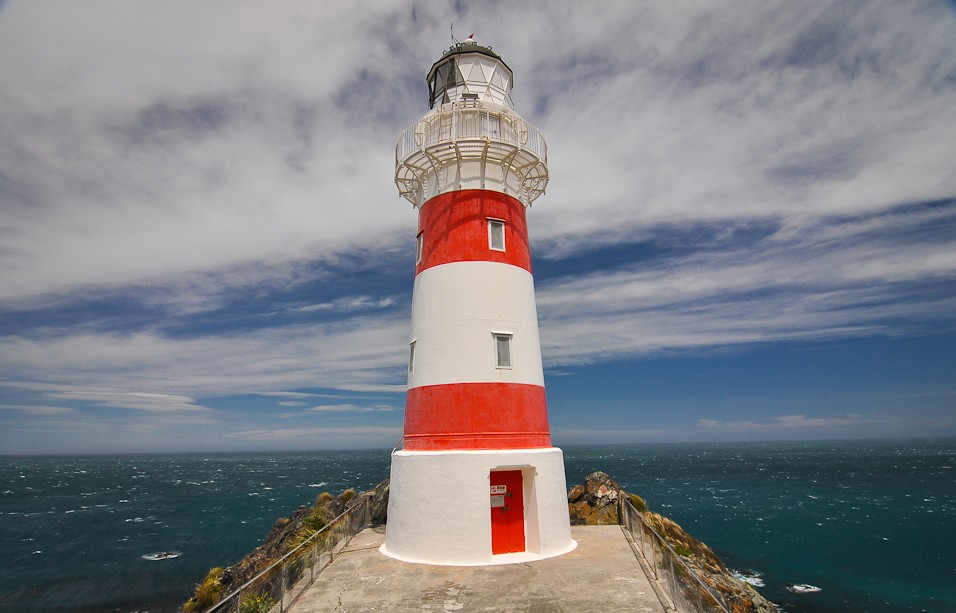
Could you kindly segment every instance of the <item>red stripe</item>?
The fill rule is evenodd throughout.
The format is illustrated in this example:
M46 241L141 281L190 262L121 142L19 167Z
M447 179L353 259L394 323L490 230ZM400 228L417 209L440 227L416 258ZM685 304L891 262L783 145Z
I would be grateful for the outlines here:
M430 199L421 207L419 215L419 230L423 240L422 259L415 269L417 274L430 267L452 262L467 261L483 261L507 263L531 271L531 263L526 222L525 207L516 199L503 193L486 190L461 190L438 195ZM487 222L489 218L505 221L505 252L491 250L489 246Z
M407 393L404 447L411 450L481 449L515 449L551 447L544 386L513 383L457 383L410 388Z

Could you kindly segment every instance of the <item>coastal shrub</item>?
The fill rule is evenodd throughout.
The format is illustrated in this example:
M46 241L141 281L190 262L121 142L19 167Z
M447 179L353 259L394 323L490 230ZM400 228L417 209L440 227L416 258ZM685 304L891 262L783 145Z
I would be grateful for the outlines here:
M678 543L673 543L672 546L675 552L679 555L685 557L691 557L692 553L690 549Z
M197 585L194 596L183 606L184 613L192 613L202 611L210 607L219 601L222 595L222 589L221 578L223 571L223 567L213 567L208 573L201 583Z
M333 495L328 492L322 492L317 496L316 501L316 506L324 506L335 499Z
M296 558L287 564L286 577L286 589L293 587L305 573L309 559L307 555L301 555Z
M350 502L356 495L355 489L349 488L343 492L340 496L341 502L346 503Z
M635 494L625 492L629 500L634 507L638 512L643 514L647 512L647 507L646 503L643 498Z
M264 594L250 593L243 596L240 602L239 613L267 613L275 606L276 602Z
M323 528L327 523L327 508L317 505L311 509L311 513L307 516L303 522L303 527L308 530L309 534L313 533Z

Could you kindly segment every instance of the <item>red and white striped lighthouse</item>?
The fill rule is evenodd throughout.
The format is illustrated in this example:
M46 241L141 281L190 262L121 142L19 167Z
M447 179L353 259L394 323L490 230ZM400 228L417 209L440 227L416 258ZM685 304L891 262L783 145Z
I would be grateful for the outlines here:
M432 564L473 565L520 562L564 554L576 546L570 535L562 450L551 446L525 210L544 190L548 180L546 143L537 130L514 111L511 99L512 71L496 53L469 38L447 50L428 73L430 111L402 134L396 149L396 182L400 192L419 212L403 450L393 452L385 554L402 560Z

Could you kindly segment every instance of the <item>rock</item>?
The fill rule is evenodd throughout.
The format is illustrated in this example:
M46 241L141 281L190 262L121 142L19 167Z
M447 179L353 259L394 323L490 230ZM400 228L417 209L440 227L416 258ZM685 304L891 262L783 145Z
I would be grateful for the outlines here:
M372 490L363 494L370 496L370 522L374 525L385 525L387 518L387 512L390 488L389 480L385 480L379 484Z
M576 485L569 491L569 514L572 525L614 525L619 523L618 506L618 498L622 489L605 472L595 472L588 476L583 484Z

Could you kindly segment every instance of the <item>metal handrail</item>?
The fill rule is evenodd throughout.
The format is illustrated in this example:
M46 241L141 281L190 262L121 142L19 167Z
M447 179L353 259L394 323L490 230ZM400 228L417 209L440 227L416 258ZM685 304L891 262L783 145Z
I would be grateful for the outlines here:
M505 193L512 195L528 207L544 193L548 182L547 143L538 130L515 113L499 105L453 103L429 112L417 122L404 130L396 145L395 179L400 195L419 208L427 198L452 189L463 189L461 173L450 170L471 163L478 164L471 179L477 181L475 187L484 189L487 181L492 181ZM494 172L485 172L496 167Z
M421 151L439 144L467 140L489 140L511 144L534 154L538 159L547 164L547 145L545 139L535 127L515 113L503 108L481 105L444 108L428 114L404 130L398 140L396 147L396 166L400 164L416 151Z
M317 575L316 566L319 573L334 559L337 546L344 541L343 546L347 545L351 538L365 527L369 518L370 497L362 495L344 511L287 553L267 567L241 586L231 592L204 613L232 611L242 611L243 596L253 593L269 604L263 610L283 612L307 587L313 583ZM309 568L301 568L302 574L293 579L294 585L286 587L290 575L289 568L300 560L305 560ZM327 553L319 550L320 536L326 533L330 536ZM335 531L345 525L345 532L335 541ZM310 575L307 581L299 581L306 570L310 570ZM295 593L287 593L288 587L293 588ZM355 520L358 513L360 520L356 526ZM321 566L323 559L327 560L325 566ZM277 578L279 585L274 585Z
M685 563L673 548L642 515L625 496L621 496L621 524L630 534L633 541L635 532L630 520L636 517L640 524L639 533L641 541L640 553L655 574L655 579L665 581L670 587L670 597L677 611L712 612L730 613L730 609L717 592L702 579L695 569ZM644 536L646 531L650 534L653 560L649 560L644 549ZM663 578L657 573L659 569L668 573ZM682 576L691 578L690 582L679 580ZM681 573L675 572L675 563L681 569ZM658 550L662 553L662 559L658 562ZM709 600L705 602L703 594L709 595ZM664 561L669 561L669 566L664 566Z

